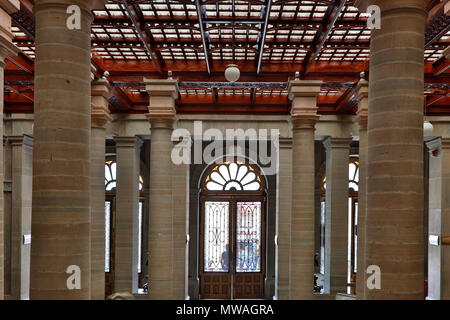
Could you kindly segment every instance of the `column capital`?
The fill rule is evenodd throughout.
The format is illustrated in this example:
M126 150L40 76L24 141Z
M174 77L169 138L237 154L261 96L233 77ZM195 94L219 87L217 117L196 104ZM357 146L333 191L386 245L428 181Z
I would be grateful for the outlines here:
M440 150L445 149L450 149L450 138L445 138L439 137L426 142L427 143L425 143L428 150L432 155L438 155Z
M9 14L15 13L15 12L19 11L20 7L20 1L18 0L0 0L0 7L4 10Z
M449 46L444 50L443 55L447 60L450 60L450 46Z
M116 144L116 148L139 148L143 145L143 141L140 137L136 136L117 136L113 138Z
M12 146L21 146L23 145L28 147L32 147L33 145L33 137L28 135L23 135L21 136L11 136L7 137L7 141L9 141Z
M367 129L368 119L368 100L369 82L363 78L363 74L362 73L361 78L361 79L358 83L355 90L356 92L356 97L358 101L358 109L357 114L355 120L359 125L361 129Z
M1 67L4 68L3 63L5 58L9 56L13 56L17 55L20 49L11 42L14 36L11 31L11 18L10 14L17 12L20 8L20 2L17 0L0 0L0 62L2 62Z
M289 99L292 100L291 116L292 124L294 129L305 128L313 129L320 116L317 115L317 95L319 94L323 81L319 80L291 80L288 85Z
M395 10L401 10L410 9L422 11L423 15L427 15L426 6L428 1L418 0L398 0L394 1L390 0L355 0L354 6L359 9L360 12L367 12L368 7L372 5L376 5L380 7L381 12L385 12Z
M450 1L448 0L443 0L444 4L444 11L445 15L450 16Z
M316 124L320 117L320 116L316 114L317 107L316 109L315 107L314 113L311 109L311 112L307 112L303 113L297 111L297 113L291 115L291 122L294 130L295 129L314 129Z
M98 79L100 80L93 81L91 87L91 103L92 107L91 112L91 116L92 126L105 127L106 123L112 120L108 106L109 105L108 100L112 95L112 87L106 79Z
M6 57L11 56L16 56L20 50L17 46L12 43L9 39L7 39L2 35L0 35L0 61L3 62Z
M92 10L97 10L104 9L106 1L107 0L91 0L92 4L91 2Z
M171 96L174 100L178 98L179 91L178 86L178 81L175 79L152 79L144 78L144 82L146 90L150 97L155 96Z
M144 78L144 82L149 96L149 106L148 108L149 112L145 115L154 128L158 125L169 126L171 127L175 119L176 112L175 107L175 101L179 95L178 82L174 79L148 79Z
M323 82L322 80L291 80L288 85L288 89L289 99L292 100L296 97L316 97L320 92L321 86Z
M343 138L329 137L324 140L323 139L323 144L327 152L328 152L332 149L349 149L350 147L350 143L352 142L352 138Z

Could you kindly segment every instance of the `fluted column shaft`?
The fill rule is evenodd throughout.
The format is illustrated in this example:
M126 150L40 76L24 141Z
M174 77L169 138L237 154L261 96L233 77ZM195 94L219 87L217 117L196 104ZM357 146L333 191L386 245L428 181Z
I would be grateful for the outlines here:
M366 233L366 264L380 267L381 273L381 289L366 290L366 299L424 299L424 262L423 223L424 206L423 193L423 99L424 77L424 29L427 16L426 7L428 0L399 0L395 1L381 0L365 0L354 3L364 12L369 4L379 5L381 12L381 29L372 30L370 64L367 174Z
M133 137L116 137L116 161L117 167L116 190L115 240L114 292L121 292L138 293L138 254L139 232L139 187L140 149L143 141L134 135Z
M174 217L172 191L172 167L171 152L173 144L171 140L172 128L175 118L175 99L178 94L176 80L157 80L145 79L146 87L150 97L149 111L147 117L151 125L150 170L149 201L150 199L149 226L149 295L151 299L175 299L184 297L184 287L181 292L175 292L174 279Z
M336 293L346 293L348 269L348 216L349 178L348 173L349 169L349 153L351 138L327 138L324 142L326 150L326 189L325 248L325 265L324 288L325 293L329 293L334 300Z
M93 82L91 90L91 100L92 104L91 117L91 150L90 154L91 158L91 252L91 299L102 300L105 298L105 131L105 125L111 120L108 108L108 99L112 92L107 80L101 79Z
M290 94L293 100L291 115L293 132L292 149L292 200L291 223L290 272L290 299L296 300L301 299L313 299L314 272L314 225L315 207L314 203L315 181L315 171L314 150L315 142L314 138L315 124L318 119L316 97L320 91L321 81L307 81L295 80L290 82Z

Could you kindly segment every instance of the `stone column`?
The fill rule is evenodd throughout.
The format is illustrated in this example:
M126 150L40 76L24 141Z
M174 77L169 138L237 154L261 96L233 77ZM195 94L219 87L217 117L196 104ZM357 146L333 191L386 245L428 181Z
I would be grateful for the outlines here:
M367 134L368 112L368 82L364 79L364 75L363 73L356 89L356 94L358 101L358 109L355 121L359 126L359 179L358 202L358 215L357 238L357 267L356 290L357 299L364 299L366 287L366 276L365 253L365 228L366 224L365 220L366 212L366 177L367 155Z
M19 50L12 42L13 35L11 32L11 17L9 15L19 10L19 4L14 1L8 0L0 3L0 89L0 118L3 119L4 97L4 80L5 58L9 56L13 56L17 54ZM4 300L4 198L3 194L4 172L3 149L3 143L0 143L0 155L2 155L0 163L0 300ZM0 141L3 141L3 121L0 121Z
M107 80L101 79L93 82L91 86L91 101L92 105L91 114L91 149L90 153L91 159L91 259L91 299L99 300L103 300L105 296L105 195L105 126L111 119L108 108L108 100L112 94L112 89Z
M381 271L381 289L366 290L366 299L424 299L424 263L423 216L424 212L423 167L423 114L424 62L424 30L427 17L426 6L428 1L422 0L359 0L354 4L364 13L369 5L378 5L381 10L381 29L372 29L370 65L367 176L366 228L366 265L377 265Z
M184 290L180 293L174 293L174 267L173 263L174 245L172 191L172 162L171 157L172 143L171 138L172 128L175 118L175 100L178 95L177 81L172 79L161 80L145 79L146 89L150 96L149 111L146 115L151 125L150 170L150 201L149 224L149 295L151 299L171 299L184 295Z
M90 142L91 115L90 40L90 29L92 20L91 5L90 1L50 0L36 1L34 8L36 23L36 42L34 126L32 234L30 299L90 299ZM80 29L70 30L67 26L67 8L74 3L80 8ZM73 274L74 280L68 279Z
M291 118L293 134L292 145L292 200L291 223L290 272L290 299L296 300L301 299L313 299L314 273L314 226L315 206L314 202L315 180L315 163L314 159L315 153L315 141L314 136L315 124L319 118L317 114L317 95L319 94L322 81L312 81L294 80L290 82L289 95L292 100Z
M30 279L30 244L24 244L24 236L28 237L31 233L32 187L32 152L33 140L31 136L23 135L25 136L9 137L8 139L12 147L12 196L11 249L12 256L11 267L11 299L24 300L29 299Z
M143 141L134 135L133 137L116 137L116 158L117 168L116 187L115 242L114 292L121 292L138 293L138 240L139 232L138 228L139 224L139 186L140 148Z
M433 243L428 243L428 299L435 300L450 300L450 247L441 243L442 238L450 235L450 190L448 187L450 184L450 139L446 138L437 138L427 143L427 147L430 153L429 168L429 228L428 233L430 237L438 236L440 240L437 245Z
M337 293L346 293L347 286L348 264L348 218L349 178L348 174L349 160L349 151L351 140L350 138L332 138L330 137L323 141L326 149L326 206L325 229L325 261L324 292L330 294L333 299Z

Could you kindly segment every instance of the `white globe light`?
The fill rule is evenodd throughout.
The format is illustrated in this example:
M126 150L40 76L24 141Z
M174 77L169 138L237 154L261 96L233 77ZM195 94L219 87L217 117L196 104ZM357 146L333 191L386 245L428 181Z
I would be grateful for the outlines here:
M225 71L225 78L230 82L234 82L238 80L240 76L240 71L237 65L231 64L229 65L228 65Z
M433 128L432 122L431 124L429 121L424 121L424 135L426 135L430 134L433 130L434 126Z

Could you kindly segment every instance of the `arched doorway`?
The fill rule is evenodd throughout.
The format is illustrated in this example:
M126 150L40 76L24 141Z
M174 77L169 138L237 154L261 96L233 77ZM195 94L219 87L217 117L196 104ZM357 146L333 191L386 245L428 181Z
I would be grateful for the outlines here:
M225 161L211 165L207 168L202 177L200 187L200 205L201 209L199 235L199 259L200 299L255 299L264 298L264 281L266 269L266 230L265 226L266 218L266 182L258 166L246 160L237 158L232 161Z

